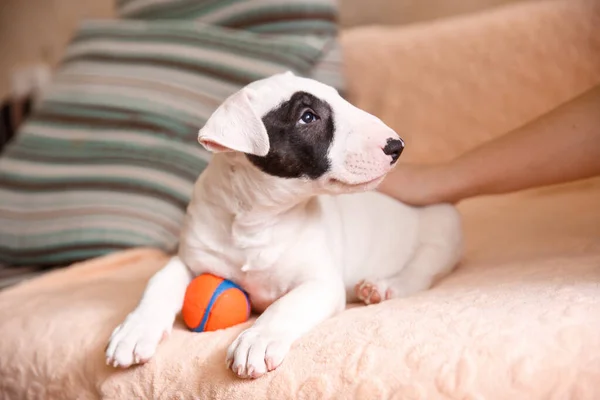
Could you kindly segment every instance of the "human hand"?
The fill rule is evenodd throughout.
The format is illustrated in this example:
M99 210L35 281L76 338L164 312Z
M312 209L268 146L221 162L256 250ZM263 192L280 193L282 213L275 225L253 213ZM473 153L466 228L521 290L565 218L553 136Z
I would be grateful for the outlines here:
M392 197L407 204L415 206L424 206L439 203L454 203L460 200L457 180L453 179L451 166L446 164L422 165L399 164L385 179L378 187L377 191Z

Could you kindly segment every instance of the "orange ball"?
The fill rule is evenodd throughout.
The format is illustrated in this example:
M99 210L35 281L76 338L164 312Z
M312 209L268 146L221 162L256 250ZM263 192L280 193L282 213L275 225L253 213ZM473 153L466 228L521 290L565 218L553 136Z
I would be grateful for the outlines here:
M196 332L213 331L230 327L247 321L250 315L250 303L246 294L239 286L232 282L211 274L202 274L193 279L188 286L185 295L182 310L182 316L187 327Z

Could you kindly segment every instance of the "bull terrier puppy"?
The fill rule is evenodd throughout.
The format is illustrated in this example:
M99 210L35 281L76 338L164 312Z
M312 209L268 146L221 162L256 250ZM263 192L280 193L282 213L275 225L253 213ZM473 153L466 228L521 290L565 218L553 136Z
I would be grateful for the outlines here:
M212 115L199 133L199 142L214 154L209 164L197 180L182 231L178 254L151 278L138 305L113 332L106 350L107 364L123 367L145 362L152 357L163 335L168 334L181 308L187 285L198 274L211 273L237 283L248 293L254 311L260 314L253 325L238 336L227 350L226 363L241 378L257 378L279 366L295 341L322 321L343 310L347 302L361 301L368 304L413 294L430 288L435 278L449 274L461 257L462 237L459 214L453 206L445 204L419 208L411 207L373 191L395 165L405 145L395 132L374 116L357 108L341 97L335 89L322 83L287 72L254 82L229 97Z

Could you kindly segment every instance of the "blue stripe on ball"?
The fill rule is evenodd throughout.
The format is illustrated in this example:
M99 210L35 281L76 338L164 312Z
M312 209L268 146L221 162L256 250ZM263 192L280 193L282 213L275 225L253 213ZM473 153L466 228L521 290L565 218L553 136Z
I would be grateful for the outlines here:
M203 332L208 320L209 315L212 308L215 302L220 295L224 292L229 289L235 288L240 290L247 296L246 292L238 285L231 281L227 280L223 280L216 288L212 295L205 311L202 319L200 323L194 330L196 332ZM248 313L250 311L248 306Z

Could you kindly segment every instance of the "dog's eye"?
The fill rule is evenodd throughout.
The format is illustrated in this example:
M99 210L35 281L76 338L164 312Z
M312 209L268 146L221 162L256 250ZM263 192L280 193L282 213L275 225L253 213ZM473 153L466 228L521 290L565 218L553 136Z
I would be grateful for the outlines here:
M300 123L304 124L308 124L313 122L317 120L318 118L315 114L310 111L305 111L302 115L299 121Z

